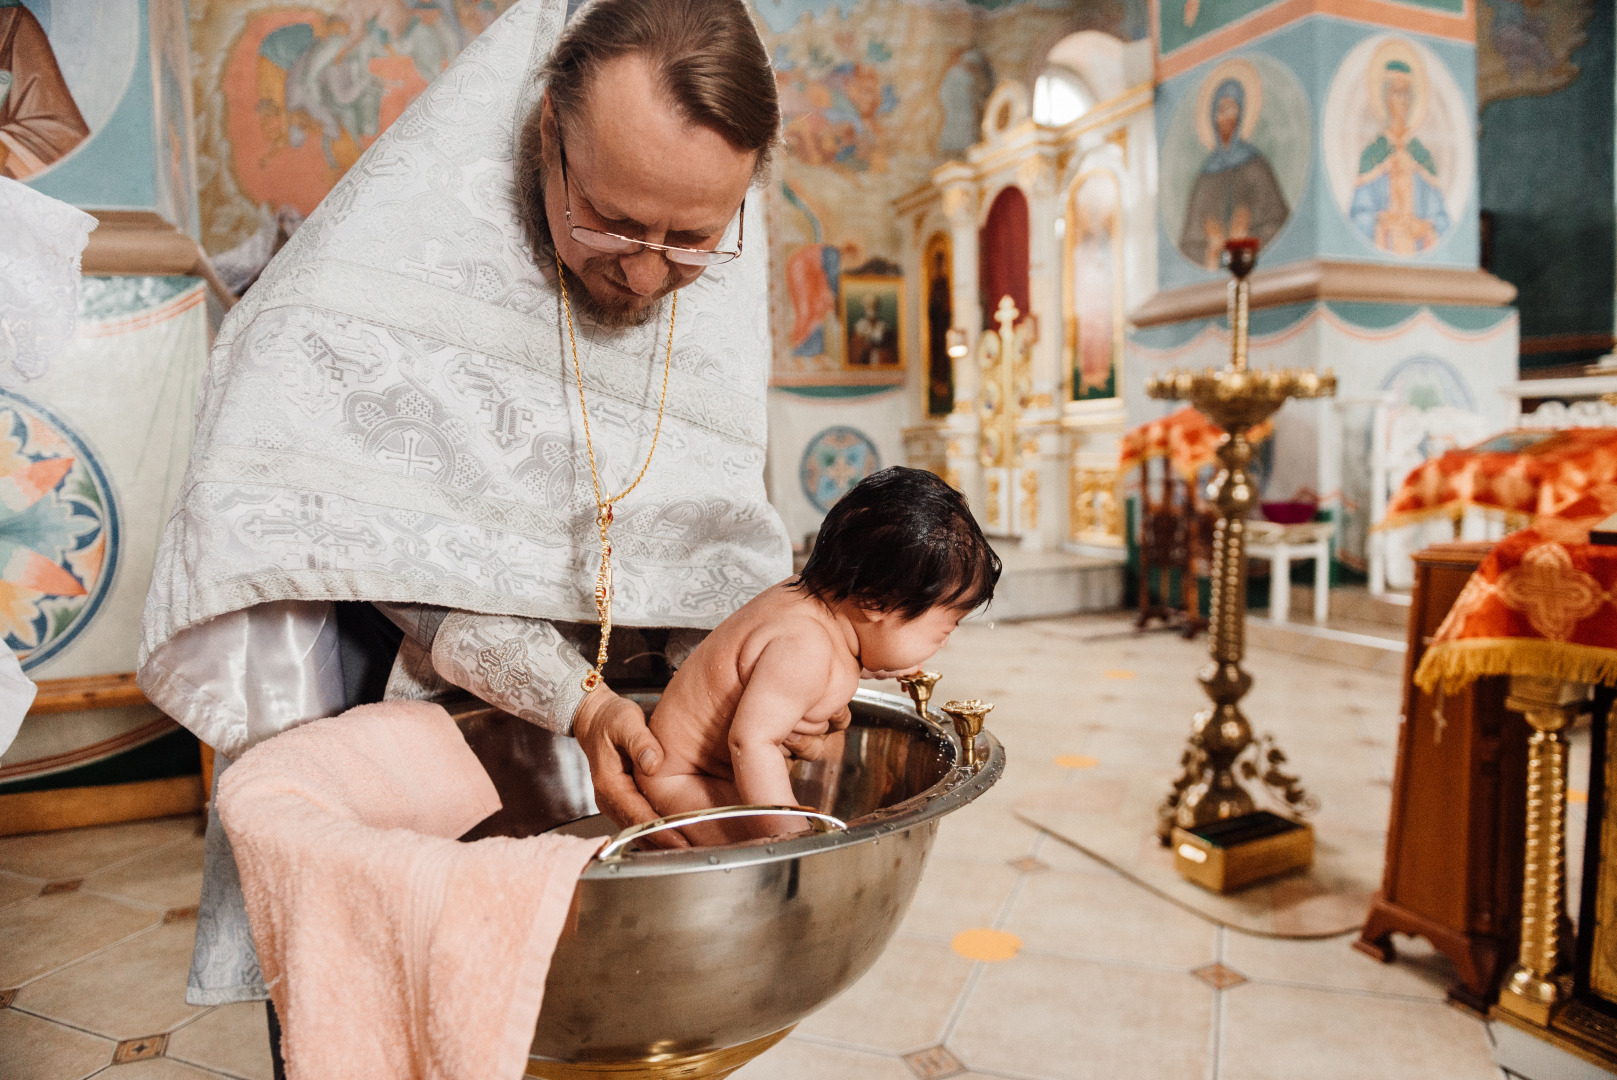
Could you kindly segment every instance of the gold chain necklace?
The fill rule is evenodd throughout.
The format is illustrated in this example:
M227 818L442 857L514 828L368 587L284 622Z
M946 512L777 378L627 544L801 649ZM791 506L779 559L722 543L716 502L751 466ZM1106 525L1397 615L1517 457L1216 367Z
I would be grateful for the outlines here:
M647 456L634 480L619 494L604 498L596 461L576 344L563 264L557 251L558 284L563 300L576 386L579 398L596 507L596 520L601 546L601 562L595 586L595 600L601 632L596 665L581 681L586 694L600 685L608 655L608 644L612 626L611 609L613 590L611 563L612 550L608 534L613 518L612 505L632 492L646 475L659 438L666 402L675 318L677 314L677 292L673 294L663 377L656 424Z

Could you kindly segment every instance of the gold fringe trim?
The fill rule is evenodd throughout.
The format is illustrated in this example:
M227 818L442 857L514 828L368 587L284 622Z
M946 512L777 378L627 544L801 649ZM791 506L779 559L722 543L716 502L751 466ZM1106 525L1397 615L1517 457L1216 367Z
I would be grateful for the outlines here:
M1458 692L1477 678L1498 675L1526 675L1553 678L1571 682L1617 684L1617 649L1534 639L1504 638L1480 638L1437 643L1426 652L1414 676L1415 684L1430 693L1441 683L1445 692Z
M1534 515L1470 500L1462 500L1391 515L1371 527L1371 532L1381 532L1441 518L1459 521L1468 509L1474 509L1503 517L1507 530L1513 532L1532 524Z

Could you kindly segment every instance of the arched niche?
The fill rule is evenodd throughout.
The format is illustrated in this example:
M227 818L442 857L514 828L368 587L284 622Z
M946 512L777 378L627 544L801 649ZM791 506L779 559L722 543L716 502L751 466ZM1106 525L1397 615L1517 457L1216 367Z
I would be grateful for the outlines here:
M1025 314L1031 310L1029 268L1030 261L1029 240L1030 235L1029 204L1021 189L1011 184L1000 190L992 201L979 234L979 286L983 316L982 327L989 328L994 325L994 312L1003 296L1010 295L1019 311Z

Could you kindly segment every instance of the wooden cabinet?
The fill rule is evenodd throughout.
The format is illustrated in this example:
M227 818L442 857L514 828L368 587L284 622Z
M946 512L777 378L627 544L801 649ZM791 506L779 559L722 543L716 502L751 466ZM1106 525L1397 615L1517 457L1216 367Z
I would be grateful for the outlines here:
M1505 708L1506 678L1483 678L1459 694L1425 693L1414 686L1412 676L1432 636L1491 545L1456 543L1433 546L1415 556L1416 574L1409 625L1403 699L1383 879L1355 948L1386 962L1395 959L1394 932L1424 937L1456 963L1458 977L1449 997L1472 1008L1484 1011L1494 998L1499 981L1515 957L1518 936L1524 840L1527 723Z

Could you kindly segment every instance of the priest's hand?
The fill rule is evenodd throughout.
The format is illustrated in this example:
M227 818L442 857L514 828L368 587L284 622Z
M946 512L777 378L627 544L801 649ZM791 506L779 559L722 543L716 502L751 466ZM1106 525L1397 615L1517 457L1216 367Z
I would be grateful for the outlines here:
M665 760L662 749L648 727L640 705L618 695L602 684L588 694L574 717L573 734L588 759L596 802L600 810L622 827L654 820L658 815L638 789L632 775L634 763L645 773L655 773ZM688 847L686 841L673 829L646 837L644 843L666 847Z

